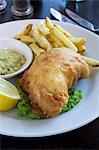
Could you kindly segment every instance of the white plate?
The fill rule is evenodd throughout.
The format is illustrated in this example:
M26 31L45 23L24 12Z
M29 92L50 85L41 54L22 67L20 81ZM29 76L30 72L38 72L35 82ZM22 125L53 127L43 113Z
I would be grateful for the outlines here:
M26 120L17 118L15 110L13 110L6 112L0 112L0 134L21 137L37 137L53 135L70 131L71 130L78 128L90 122L99 116L99 69L92 69L90 76L86 79L79 81L77 87L81 89L82 90L84 95L84 99L73 109L69 111L54 118L49 119L45 120ZM72 25L67 23L54 22L60 24L61 26L72 34L76 37L83 37L87 39L87 50L86 54L93 57L98 59L99 55L99 37L93 33L89 31L78 26ZM40 24L40 20L25 20L23 21L19 21L11 22L3 24L0 25L0 37L14 37L16 33L21 32L25 26L29 23L33 23L35 25Z

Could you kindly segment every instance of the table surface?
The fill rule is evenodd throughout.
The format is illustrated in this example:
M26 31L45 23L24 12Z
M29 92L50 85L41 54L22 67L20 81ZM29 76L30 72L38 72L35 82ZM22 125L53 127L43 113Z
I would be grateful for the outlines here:
M96 119L91 123L85 126L70 132L64 134L52 136L51 137L35 138L18 138L5 136L1 135L0 138L0 149L11 149L15 150L24 149L66 149L99 149L99 119ZM49 16L51 18L49 10L51 7L55 8L64 14L65 14L64 9L66 7L67 7L74 11L83 17L87 19L93 23L97 27L99 27L99 1L97 0L87 0L77 3L76 3L72 1L67 1L66 6L64 3L67 0L31 0L31 3L34 7L34 12L33 16L30 17L33 18L44 18L47 16ZM6 12L4 14L0 15L0 23L2 23L14 20L11 14L10 9L10 8L12 4L11 0L8 0L8 4Z

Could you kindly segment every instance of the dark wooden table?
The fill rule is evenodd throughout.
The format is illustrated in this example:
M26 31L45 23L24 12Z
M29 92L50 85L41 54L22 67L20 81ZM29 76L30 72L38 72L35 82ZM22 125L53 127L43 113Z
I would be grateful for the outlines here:
M49 137L37 138L19 138L4 136L1 135L0 138L0 148L3 150L3 149L16 150L25 149L23 150L34 149L78 149L91 149L95 150L95 149L99 150L99 119L96 119L91 123L85 126L75 130L68 133L63 134ZM49 11L50 7L56 8L56 9L65 14L64 9L64 7L67 7L71 9L76 12L83 17L84 17L95 24L96 27L99 27L99 1L97 0L86 0L82 2L76 3L72 1L68 1L66 6L62 4L61 0L44 0L40 1L36 0L31 0L31 3L34 7L34 15L30 18L44 18L47 16L51 17ZM8 6L6 11L5 14L0 15L0 23L1 23L14 20L11 15L10 10L11 4L11 0L8 0Z

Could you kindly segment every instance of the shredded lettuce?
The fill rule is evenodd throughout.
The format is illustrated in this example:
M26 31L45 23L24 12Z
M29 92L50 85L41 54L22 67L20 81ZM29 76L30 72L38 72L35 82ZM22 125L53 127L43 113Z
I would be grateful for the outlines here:
M44 119L44 117L34 115L32 111L31 112L31 107L29 103L29 99L28 96L23 90L20 85L19 81L17 81L16 84L17 88L19 92L20 98L19 103L18 103L16 111L18 116L21 117L29 119ZM76 105L80 102L83 97L82 91L74 87L72 87L68 90L69 98L68 103L63 106L61 113L62 113L66 112L70 110Z

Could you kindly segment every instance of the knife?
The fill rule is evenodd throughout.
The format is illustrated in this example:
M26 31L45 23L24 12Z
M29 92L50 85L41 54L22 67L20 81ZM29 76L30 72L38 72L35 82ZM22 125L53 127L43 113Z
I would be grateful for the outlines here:
M70 23L72 24L76 24L76 23L67 17L62 14L58 11L53 8L50 8L50 14L56 18L57 20Z
M81 17L75 13L68 9L65 9L66 12L68 16L80 25L90 30L95 32L95 31L99 32L99 28L97 29L95 29L94 25L92 23L85 19Z

